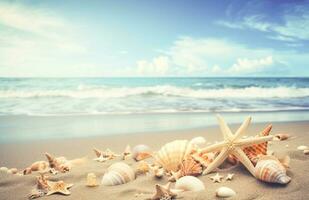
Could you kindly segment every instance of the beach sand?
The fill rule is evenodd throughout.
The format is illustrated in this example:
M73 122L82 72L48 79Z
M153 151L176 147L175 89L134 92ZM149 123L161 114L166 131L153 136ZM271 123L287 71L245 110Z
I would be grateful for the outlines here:
M92 151L93 147L104 150L108 148L120 154L129 143L132 147L137 144L147 144L156 152L163 144L176 139L190 139L196 136L202 136L206 138L208 142L213 142L222 140L222 136L218 126L214 126L195 130L187 130L174 132L148 133L132 135L120 135L74 139L56 140L42 140L38 141L0 144L0 166L15 167L21 170L30 165L33 161L45 160L44 152L49 152L54 155L59 156L64 156L69 159L79 158L86 156L88 160L83 165L73 167L71 171L67 173L51 176L50 180L63 180L68 183L73 183L70 196L54 195L41 197L40 199L53 200L74 200L85 199L89 200L134 199L146 199L151 197L155 189L155 184L163 184L167 183L167 178L157 179L147 175L138 176L137 179L126 184L115 186L100 186L93 188L85 187L87 173L91 172L95 173L100 181L107 167L113 163L122 160L118 158L102 163L91 160L96 156ZM287 174L293 179L288 185L284 185L264 183L256 179L241 165L226 172L220 172L220 174L225 176L229 173L235 173L233 181L223 181L220 183L214 183L208 178L214 174L197 177L205 183L206 191L196 192L185 192L178 196L179 199L194 199L199 200L212 199L216 199L215 194L216 189L222 186L226 186L232 188L237 194L232 199L278 199L282 200L289 199L309 199L309 155L304 155L302 151L297 151L297 146L301 145L305 145L309 146L309 122L288 122L284 123L274 123L273 126L272 134L281 133L288 133L293 137L285 141L273 141L268 148L278 154L288 154L291 158L290 168ZM27 199L27 196L36 183L36 174L22 176L0 173L0 200L16 200ZM255 135L261 131L267 126L266 122L261 124L254 124L249 127L247 135ZM124 161L135 168L136 162L131 159ZM231 126L234 131L239 125L239 123ZM143 193L143 195L135 196L136 193ZM152 162L151 158L146 161Z

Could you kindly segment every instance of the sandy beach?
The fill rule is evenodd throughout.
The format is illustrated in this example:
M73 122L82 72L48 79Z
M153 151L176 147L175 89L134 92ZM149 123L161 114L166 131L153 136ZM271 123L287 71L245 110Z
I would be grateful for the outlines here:
M87 157L87 162L78 166L74 166L70 172L51 176L50 180L63 180L74 185L70 190L71 196L64 196L57 194L40 198L41 199L109 199L146 199L151 197L155 190L155 184L163 184L167 183L167 176L161 179L157 179L149 175L140 175L133 181L126 184L115 186L100 186L93 188L86 187L86 174L92 172L96 174L98 181L101 181L103 175L108 166L115 162L120 161L122 158L116 158L110 161L103 163L92 161L95 156L92 150L95 147L102 150L109 148L115 152L122 153L127 144L134 146L138 144L144 144L148 145L155 151L159 150L161 146L170 141L178 139L190 139L196 136L202 136L206 138L207 142L212 142L223 140L218 126L212 126L199 129L171 132L151 133L124 135L58 140L42 140L31 142L25 142L1 144L0 149L0 166L5 166L9 168L15 167L22 170L33 162L40 160L46 160L43 152L48 152L57 156L64 156L69 159ZM309 193L307 189L309 182L308 172L309 166L309 160L308 155L304 155L302 151L297 151L297 146L302 145L308 145L309 137L309 122L299 122L274 123L271 134L284 133L289 133L292 137L285 141L274 141L268 145L268 149L273 150L276 155L288 154L291 158L290 168L287 173L293 179L288 185L282 185L262 182L256 179L241 165L228 171L218 172L225 177L229 173L234 173L235 175L232 181L223 181L220 183L213 183L209 177L214 175L212 174L197 177L205 184L205 191L197 192L185 192L177 196L178 199L216 199L215 192L218 187L225 186L232 188L237 194L233 199L309 199ZM0 199L26 199L29 193L36 183L36 174L21 176L1 173L0 184ZM266 127L267 123L251 124L246 135L255 135L261 131ZM125 161L125 162L135 168L137 164L132 158ZM231 125L232 130L235 130L240 124ZM152 157L145 160L152 164ZM135 196L139 193L144 194Z

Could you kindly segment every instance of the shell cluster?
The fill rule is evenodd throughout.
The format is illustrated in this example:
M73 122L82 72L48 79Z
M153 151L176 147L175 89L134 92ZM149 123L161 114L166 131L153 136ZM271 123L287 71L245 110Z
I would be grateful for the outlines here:
M261 157L257 163L255 169L255 177L263 181L273 183L286 184L290 182L291 180L291 178L290 177L286 175L286 171L285 167L281 164L279 160L272 156L263 156L265 157Z
M123 162L119 162L112 164L107 170L102 179L102 184L106 186L110 186L124 184L129 182L135 179L135 173L133 169L130 166Z
M156 153L154 157L157 163L162 166L165 170L169 172L172 171L178 171L179 167L183 160L185 160L190 155L193 150L193 145L187 140L176 140L166 144Z

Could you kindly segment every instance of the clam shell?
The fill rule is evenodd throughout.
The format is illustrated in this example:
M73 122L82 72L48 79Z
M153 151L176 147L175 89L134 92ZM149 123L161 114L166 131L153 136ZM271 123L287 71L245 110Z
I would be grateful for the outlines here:
M308 147L303 145L299 146L298 145L297 150L303 151L308 149Z
M107 170L102 179L102 184L108 186L110 186L124 184L131 181L135 179L135 173L133 169L128 165L125 163L121 162L117 162L117 163L112 164Z
M175 189L186 191L200 191L205 190L205 187L202 181L197 178L193 176L184 176L177 180L175 184Z
M191 153L193 149L193 145L187 140L176 140L174 141L166 144L156 153L154 157L158 164L159 164L167 171L178 171L179 167L183 160L187 158Z
M286 171L285 167L281 164L279 160L272 156L263 156L257 163L255 169L255 177L263 181L273 183L287 184L288 183L292 180L291 179L290 177L286 175Z
M151 152L150 147L149 147L146 145L141 144L136 146L132 149L132 157L136 160L138 161L151 157Z
M230 188L226 187L221 187L216 190L216 195L217 197L226 198L231 197L236 195L236 192Z

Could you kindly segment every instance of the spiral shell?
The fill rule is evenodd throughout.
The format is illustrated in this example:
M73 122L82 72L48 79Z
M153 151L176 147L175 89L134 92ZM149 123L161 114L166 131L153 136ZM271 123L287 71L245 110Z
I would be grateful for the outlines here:
M177 180L175 185L175 189L186 191L200 191L205 190L205 187L202 181L197 178L193 176L184 176Z
M151 157L151 152L150 147L149 147L146 145L141 144L136 146L132 149L132 157L137 161L138 161Z
M156 153L155 158L155 159L159 165L160 164L166 171L178 171L179 167L183 160L187 158L191 153L193 149L193 145L187 140L176 140L174 141L166 144Z
M287 184L288 183L292 180L291 179L290 177L286 175L286 170L284 166L279 162L279 160L272 156L263 156L265 157L261 157L257 163L255 169L255 177L263 181L273 183Z
M134 171L130 166L125 163L121 162L117 162L117 163L112 164L107 170L102 179L102 184L106 186L110 186L124 184L131 181L135 179L135 175Z

